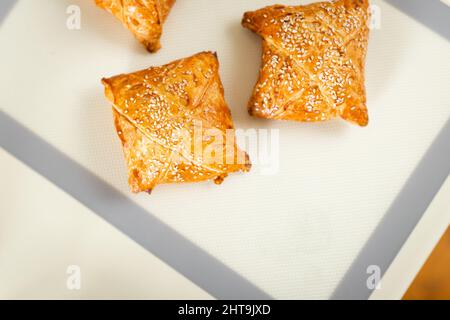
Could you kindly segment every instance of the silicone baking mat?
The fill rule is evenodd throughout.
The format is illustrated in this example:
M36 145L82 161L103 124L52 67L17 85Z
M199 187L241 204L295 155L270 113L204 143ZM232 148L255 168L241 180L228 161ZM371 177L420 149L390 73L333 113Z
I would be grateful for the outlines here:
M112 16L94 6L93 1L71 0L21 0L16 4L1 26L0 77L3 137L1 145L11 152L28 156L23 161L35 166L50 179L163 260L217 297L331 298L370 237L386 216L408 180L449 119L450 45L445 38L383 1L373 1L381 12L380 29L372 30L367 65L367 90L371 122L368 128L359 128L338 120L320 124L306 124L258 120L247 116L246 104L257 76L261 51L260 38L239 26L243 12L272 4L272 0L238 1L178 0L165 25L161 52L149 55ZM209 183L158 187L152 195L134 195L129 192L121 147L114 131L110 106L104 98L100 78L164 63L205 50L217 51L221 64L221 75L236 127L244 129L279 129L279 171L273 175L262 175L260 171L230 177L219 187ZM66 26L73 5L80 7L82 28L72 30ZM307 3L311 1L283 1L287 4Z

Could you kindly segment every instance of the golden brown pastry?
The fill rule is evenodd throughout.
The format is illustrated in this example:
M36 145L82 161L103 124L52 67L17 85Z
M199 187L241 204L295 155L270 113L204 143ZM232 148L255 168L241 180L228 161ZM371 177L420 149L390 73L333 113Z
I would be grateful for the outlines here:
M160 49L160 39L162 32L162 26L171 8L175 2L175 0L95 0L97 5L111 13L123 23L147 49L150 52L155 52Z
M366 105L365 80L364 73L369 31L368 24L369 17L368 0L335 0L300 6L287 6L277 5L246 13L243 18L243 26L259 34L263 39L263 50L262 65L259 78L248 106L251 115L263 118L304 121L324 121L337 116L364 127L368 124L368 113Z
M229 173L240 171L249 171L251 166L248 155L237 147L235 140L235 133L230 112L224 98L224 93L218 71L219 65L216 55L209 52L202 52L191 57L179 60L160 67L153 67L134 73L121 75L102 80L108 100L112 103L116 129L122 142L129 173L129 183L133 192L151 191L158 184L185 182L196 182L213 179L219 185Z

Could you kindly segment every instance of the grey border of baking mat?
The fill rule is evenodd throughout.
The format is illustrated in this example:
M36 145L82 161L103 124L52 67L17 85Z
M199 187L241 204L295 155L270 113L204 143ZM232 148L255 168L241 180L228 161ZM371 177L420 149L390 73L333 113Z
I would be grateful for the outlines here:
M214 297L220 299L271 299L271 297L231 269L162 222L117 190L36 135L5 113L0 110L0 146L12 155L27 165L70 195L129 237Z
M450 7L441 1L439 0L383 0L398 9L402 11L415 20L423 24L446 39L450 41Z
M336 300L347 299L368 299L373 291L366 285L368 276L367 268L372 265L378 266L383 274L388 268L403 246L409 236L444 183L450 172L450 118L445 126L424 156L387 212L368 240L336 289L331 298Z
M166 225L102 180L49 144L2 111L0 111L0 146L8 152L75 198L143 247L216 298L221 299L272 299L269 295ZM367 274L365 269L370 265L378 265L384 273L401 248L450 172L450 119L420 163L342 280L333 294L331 299L368 299L372 291L366 287ZM384 0L391 4L450 40L450 19L445 20L449 15L449 8L438 0ZM0 23L8 11L17 0L3 0L0 4Z
M369 299L373 290L368 288L367 283L368 274L367 270L368 266L375 265L379 267L383 275L400 251L409 236L425 212L431 202L440 189L450 173L450 118L446 124L408 180L380 223L370 237L335 290L330 299ZM383 0L425 25L448 40L450 40L450 7L438 0Z
M0 5L0 27L4 19L9 12L9 11L16 2L18 0L1 0Z

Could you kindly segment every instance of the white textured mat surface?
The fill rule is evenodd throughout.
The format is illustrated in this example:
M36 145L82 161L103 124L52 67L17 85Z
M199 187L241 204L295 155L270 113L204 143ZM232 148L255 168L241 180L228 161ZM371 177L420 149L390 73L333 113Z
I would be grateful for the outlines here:
M247 115L246 104L257 76L260 58L260 39L240 26L242 12L273 3L265 0L241 1L179 0L166 22L161 51L154 55L147 54L128 32L113 17L97 8L89 0L20 0L0 29L0 69L4 76L0 78L0 108L75 160L118 189L163 221L276 298L328 298L449 116L450 43L382 1L374 1L382 8L381 30L372 31L367 66L368 103L371 119L370 127L363 129L338 121L321 124L285 123L252 119ZM113 129L111 109L103 96L100 78L164 63L205 50L218 51L226 96L238 128L280 128L280 172L273 176L262 176L257 173L231 176L220 188L211 183L160 187L150 196L129 194L121 147ZM71 31L66 28L66 8L73 4L80 5L82 14L81 30ZM302 1L283 1L292 4Z
M8 154L0 148L0 193L2 197L0 204L0 299L212 299L209 295L124 235L119 232L68 195ZM70 276L67 272L69 266L76 266L80 268L80 290L69 290L67 284Z

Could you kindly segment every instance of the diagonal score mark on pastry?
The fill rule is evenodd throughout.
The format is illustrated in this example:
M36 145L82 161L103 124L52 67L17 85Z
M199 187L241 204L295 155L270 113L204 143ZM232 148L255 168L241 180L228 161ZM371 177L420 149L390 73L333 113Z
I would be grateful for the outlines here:
M176 0L95 0L96 4L100 7L111 13L123 23L147 49L150 52L155 52L161 48L160 41L162 33L162 26L169 13L171 8L174 4Z
M158 184L214 180L219 185L230 172L249 171L251 166L248 155L237 147L234 128L230 111L224 99L224 91L219 75L219 63L215 54L208 52L202 52L191 57L179 60L163 66L155 67L129 74L125 74L102 80L107 98L112 103L116 129L122 142L129 173L129 183L133 192L151 191ZM194 149L199 146L200 153Z
M263 48L262 65L259 78L248 106L251 115L263 118L312 122L329 120L337 116L361 126L366 126L368 122L364 73L369 31L368 25L370 16L368 0L336 0L300 6L289 6L275 5L252 12L245 13L242 21L242 25L263 37Z

